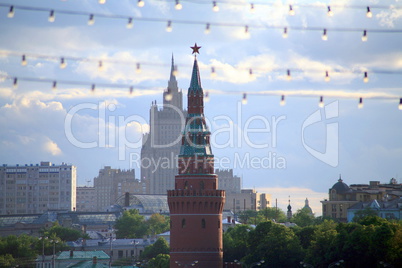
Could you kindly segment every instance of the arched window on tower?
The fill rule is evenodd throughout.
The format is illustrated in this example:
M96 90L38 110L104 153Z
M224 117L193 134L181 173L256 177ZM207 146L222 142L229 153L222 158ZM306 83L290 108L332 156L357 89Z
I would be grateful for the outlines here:
M184 188L184 189L188 189L188 181L185 181Z
M202 219L201 224L201 226L204 230L206 227L206 223L205 219Z
M186 226L186 220L184 219L182 219L182 228L185 228Z
M204 190L205 185L203 180L202 182L201 180L200 185L200 189L203 190Z

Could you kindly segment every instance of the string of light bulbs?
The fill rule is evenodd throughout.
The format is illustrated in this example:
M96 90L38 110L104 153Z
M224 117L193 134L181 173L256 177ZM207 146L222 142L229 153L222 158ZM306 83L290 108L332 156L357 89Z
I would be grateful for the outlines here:
M139 17L122 15L98 13L94 13L66 10L59 10L26 6L4 4L0 3L0 7L7 7L9 10L7 15L9 18L13 18L17 9L28 11L41 12L46 12L48 15L48 22L55 22L56 18L56 14L73 15L84 16L88 18L87 24L91 26L95 24L95 18L98 17L103 18L125 20L127 23L126 28L130 29L134 27L134 21L155 22L162 22L166 23L166 31L171 33L174 24L197 25L205 25L205 34L209 34L212 27L220 27L243 28L246 35L250 35L250 29L278 29L283 31L282 37L287 38L290 30L301 31L315 31L322 32L322 40L328 40L328 32L358 32L362 33L361 40L367 42L369 33L402 33L402 29L378 29L356 28L319 27L303 26L281 26L253 24L244 24L228 22L211 22L187 20ZM294 9L290 7L292 11Z
M83 86L89 88L94 93L97 88L111 88L128 89L129 94L133 94L135 89L150 90L156 88L125 84L117 84L95 83L82 81L60 80L44 78L22 77L18 77L0 74L0 78L3 80L11 80L13 89L17 89L19 85L19 81L34 82L44 83L49 84L52 90L57 90L58 85L63 84L68 85ZM223 91L213 90L211 91L221 95L224 94L242 94L241 104L246 105L248 102L248 96L252 95L256 95L260 96L263 95L280 96L280 105L283 106L286 104L286 96L299 97L319 97L319 101L318 105L320 108L324 107L324 97L346 98L351 99L351 97L327 94L327 95L321 92L313 94L312 93L308 94L288 93L285 91L277 91L273 90L265 91L243 92L243 93L236 91ZM398 98L393 96L381 95L383 96L378 96L358 97L358 108L363 108L363 98L372 99L386 99L390 100L394 99L397 100ZM167 88L158 88L159 90L167 92L165 99L169 101L172 99L172 95ZM210 90L204 90L204 101L207 102L210 100ZM398 109L402 111L402 98L399 99Z
M402 6L392 5L391 6L385 5L358 5L336 4L332 4L328 5L323 3L316 3L314 4L295 4L297 5L288 4L289 10L289 15L295 15L294 7L309 8L324 8L328 16L333 16L334 14L331 8L353 9L357 9L366 11L366 16L370 19L373 15L371 10L376 9L401 9ZM181 10L183 7L182 3L185 2L195 4L200 4L211 5L212 10L216 12L220 10L219 6L220 4L236 6L242 6L249 7L250 12L254 12L257 6L283 7L284 6L272 1L273 2L265 1L254 1L242 2L223 0L215 1L205 0L207 1L197 0L171 0L176 10ZM137 0L137 7L145 7L145 1L143 0ZM107 0L98 0L98 4L105 4ZM166 2L166 0L157 0L162 2Z
M114 64L129 65L133 66L136 73L138 74L142 72L143 66L163 67L167 67L167 64L152 62L141 62L124 60L80 57L59 56L55 56L40 54L32 54L9 51L0 51L0 55L15 56L21 57L21 66L28 66L28 58L44 59L59 62L59 67L62 69L66 68L68 61L85 62L92 62L97 65L99 71L103 71L105 63ZM369 74L402 75L402 70L397 71L395 70L373 70L367 71L345 70L340 70L336 68L328 68L332 71L316 69L282 68L264 69L258 68L235 68L238 70L247 72L250 78L254 76L255 72L264 73L283 73L288 81L292 80L292 74L297 73L314 73L320 76L322 75L325 82L330 82L331 78L331 75L338 74L358 74L362 75L363 82L369 82ZM210 75L212 79L217 78L218 74L217 71L224 71L224 68L210 66ZM174 75L177 76L179 72L179 65L175 64L173 68ZM180 68L192 67L187 64L185 65L180 65ZM209 67L200 67L204 70Z

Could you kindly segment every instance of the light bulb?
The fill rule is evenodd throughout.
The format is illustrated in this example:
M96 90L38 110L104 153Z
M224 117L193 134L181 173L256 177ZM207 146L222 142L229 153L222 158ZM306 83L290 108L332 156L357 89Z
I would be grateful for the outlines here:
M204 30L205 34L209 34L210 32L210 25L208 22L206 25L205 32Z
M55 81L53 81L52 88L52 90L56 90L57 88L57 82Z
M128 29L134 28L133 27L133 19L130 17L128 20L126 27Z
M179 0L176 0L175 9L177 10L181 10L182 9L182 5Z
M289 5L289 15L294 16L295 15L295 11L293 9L292 5Z
M288 36L288 30L286 26L283 31L282 37L285 38L289 37Z
M179 74L177 65L174 65L173 72L172 74L175 76L179 76L177 75Z
M98 65L98 69L99 71L103 71L104 67L103 69L103 62L101 61L99 61Z
M372 18L373 15L371 11L369 6L367 6L367 11L366 15L368 18Z
M105 4L106 0L99 0L98 3L101 4Z
M168 90L166 95L165 93L165 100L167 101L171 101L173 97L173 96L169 89Z
M323 96L320 96L320 100L318 105L321 109L322 108L324 107Z
M213 67L211 67L211 77L214 78L217 76L216 71L215 73L215 68Z
M55 21L55 17L54 10L51 10L49 15L48 20L50 22L54 22Z
M282 95L281 97L280 106L284 106L286 104L285 95Z
M247 94L245 93L244 92L242 100L242 104L245 105L247 104Z
M325 73L325 79L324 77L325 82L329 82L330 80L329 72L327 70Z
M292 78L291 75L290 70L287 70L287 76L286 78L289 82Z
M364 75L363 82L366 83L369 81L368 74L367 72L364 72Z
M250 36L249 27L246 25L245 27L244 34L246 38L249 38Z
M361 96L359 99L358 107L359 109L363 108L363 99Z
M325 28L323 31L322 40L326 41L327 39L328 41L327 31Z
M13 18L15 13L14 8L14 6L10 6L9 13L8 11L7 17L9 18Z
M137 5L139 7L144 7L145 3L143 0L138 0Z
M209 102L210 98L209 96L209 92L207 91L204 96L204 102Z
M26 66L27 64L26 56L24 55L22 55L22 59L21 64L22 66Z
M249 75L251 79L253 76L253 70L251 69L249 69Z
M137 63L136 66L136 73L141 73L141 68L140 63Z
M67 63L66 63L64 58L61 58L60 63L60 68L63 69L67 66Z
M89 17L88 24L89 26L93 25L95 22L93 13L92 15L91 13Z
M17 88L18 86L18 79L16 78L14 78L13 83L13 88Z
M250 3L250 11L253 12L255 11L255 8L253 3Z
M400 102L398 106L398 109L401 110L402 110L402 98L400 98Z
M330 18L331 17L334 15L332 11L330 6L328 6L327 9L328 9L327 14Z
M362 38L362 41L365 42L368 40L367 32L368 31L364 30Z
M173 22L169 21L168 20L166 30L167 32L171 32L172 30L172 23Z
M92 92L96 91L95 90L95 84L92 84L91 89Z
M218 12L219 11L219 7L216 2L217 1L213 1L213 7L212 9L214 12Z

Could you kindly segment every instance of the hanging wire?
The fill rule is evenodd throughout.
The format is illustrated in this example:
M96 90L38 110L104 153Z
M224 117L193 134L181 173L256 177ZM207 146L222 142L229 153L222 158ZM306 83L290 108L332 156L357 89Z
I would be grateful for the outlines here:
M229 22L215 22L199 21L187 20L169 19L145 17L137 17L121 15L100 13L95 13L66 10L60 10L44 8L16 5L12 5L0 3L0 7L6 7L10 9L8 16L13 17L16 9L21 10L39 12L44 12L48 14L53 11L53 14L60 14L84 16L88 18L88 24L92 26L95 22L95 18L101 18L118 19L127 21L131 18L132 20L148 22L163 22L167 24L167 30L170 31L173 24L200 25L209 25L209 27L235 27L244 28L244 24ZM255 24L256 25L250 24L247 28L260 29L280 29L282 32L285 27L287 30L308 31L323 31L323 27L318 27L288 26L284 25L280 26ZM402 33L402 29L374 29L352 28L339 28L335 27L333 28L325 28L326 31L337 32L357 32L362 33L365 29L367 33Z

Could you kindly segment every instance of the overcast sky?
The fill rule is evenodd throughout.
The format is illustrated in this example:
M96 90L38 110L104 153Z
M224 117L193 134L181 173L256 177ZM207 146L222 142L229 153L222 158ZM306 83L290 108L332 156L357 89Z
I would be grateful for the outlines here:
M402 182L402 111L397 108L402 94L402 33L388 31L402 29L402 9L386 7L402 5L396 1L291 1L295 16L289 16L289 2L235 0L217 1L220 11L212 12L212 1L181 1L183 8L176 11L173 1L145 0L144 8L137 7L137 0L109 0L100 5L97 0L42 1L0 0L0 4L14 4L14 18L8 18L9 6L0 6L0 76L0 162L7 164L34 164L44 161L73 163L78 168L78 185L85 185L97 175L100 168L106 165L121 169L136 168L136 177L141 177L137 166L142 134L148 130L150 104L154 100L162 104L162 92L167 86L172 52L178 69L177 82L186 96L193 62L190 48L195 42L202 47L198 56L203 89L211 97L204 110L212 133L213 152L217 161L216 168L233 168L235 173L243 178L243 187L269 192L283 209L290 194L294 210L302 207L307 196L315 213L321 214L320 200L328 197L328 190L341 174L345 184L368 183L371 179L386 183L393 177ZM49 10L55 10L55 22L48 22ZM61 57L78 59L67 59L65 69L59 67ZM95 14L118 15L121 19L100 17ZM61 14L57 11L76 11L84 15ZM37 7L46 11L23 10L19 7ZM95 13L93 26L87 24L90 13ZM125 28L129 17L133 18L133 29ZM49 82L24 81L24 78L44 79ZM21 56L26 54L27 66L21 66ZM325 108L318 107L319 97L323 96ZM172 32L166 32L168 20L172 21ZM279 105L282 93L287 101L285 106ZM323 29L327 29L328 41L322 40ZM364 28L369 39L365 42L361 41ZM372 18L366 16L367 6L371 6ZM210 34L204 34L206 23L210 23ZM282 37L284 27L288 27L288 38ZM76 85L61 83L64 81L83 82ZM243 93L247 93L247 104L242 104ZM360 96L365 107L357 108ZM57 81L57 90L52 90L52 81ZM329 4L333 17L326 16ZM136 63L140 63L141 73L136 72ZM330 78L329 83L324 80L326 70ZM364 71L370 80L363 83ZM117 87L102 87L101 84L113 84ZM15 76L19 87L12 87ZM211 77L212 66L216 72L216 77ZM97 68L102 59L103 71ZM254 12L250 11L250 3L254 3ZM129 85L133 86L133 93L129 95ZM293 78L287 80L287 69ZM239 25L235 27L223 26L229 24ZM97 85L92 93L91 84ZM273 3L264 6L257 3Z

